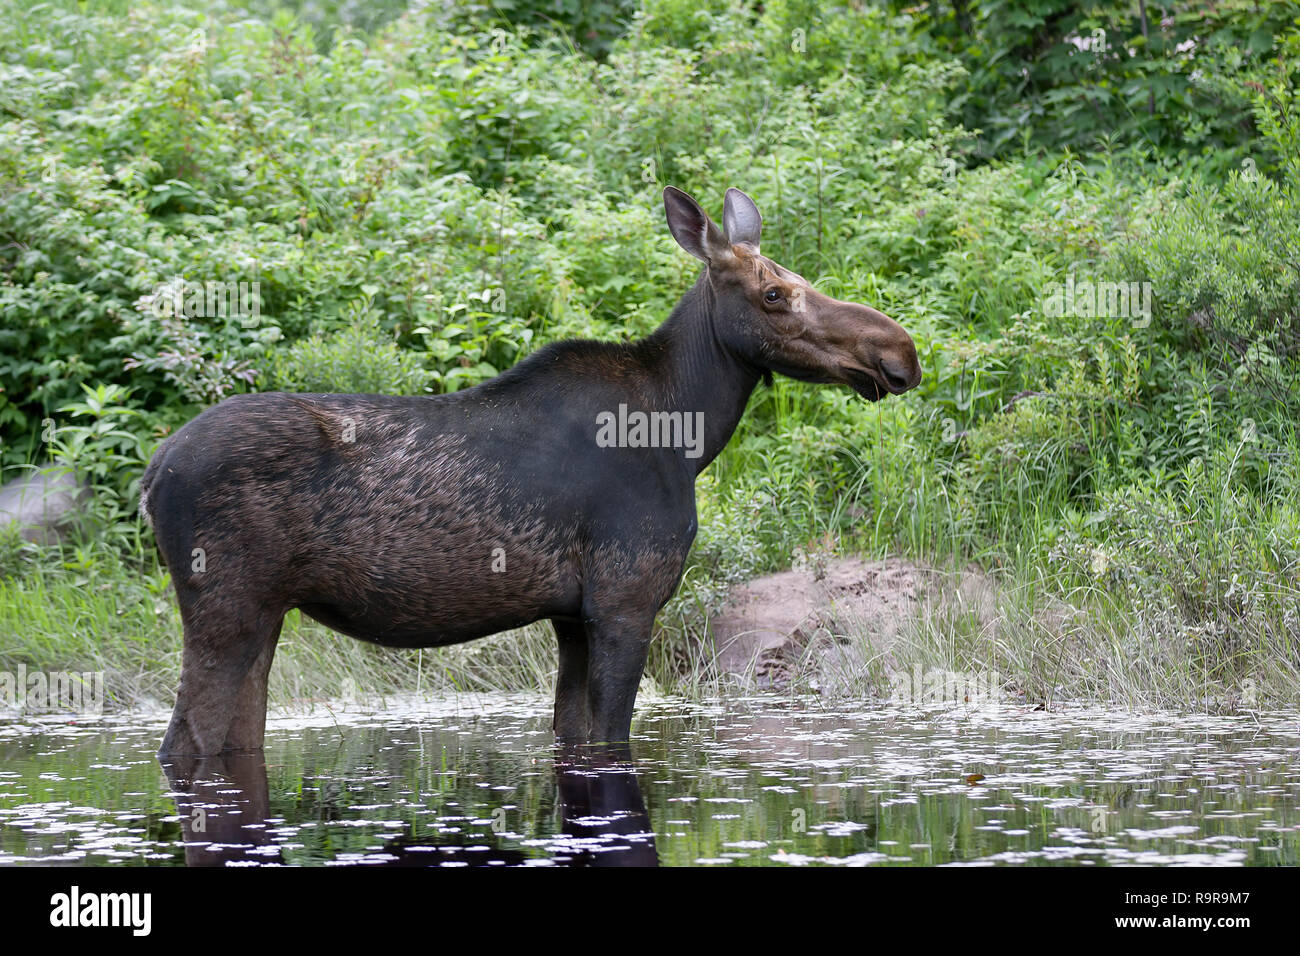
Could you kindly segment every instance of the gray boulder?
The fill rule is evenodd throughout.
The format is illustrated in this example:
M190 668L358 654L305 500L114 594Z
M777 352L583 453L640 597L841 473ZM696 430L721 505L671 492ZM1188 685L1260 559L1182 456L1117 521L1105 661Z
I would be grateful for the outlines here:
M70 472L59 468L46 468L12 480L0 487L0 527L18 525L23 538L29 541L44 544L56 543L65 531L80 518L80 506L90 498L90 490Z

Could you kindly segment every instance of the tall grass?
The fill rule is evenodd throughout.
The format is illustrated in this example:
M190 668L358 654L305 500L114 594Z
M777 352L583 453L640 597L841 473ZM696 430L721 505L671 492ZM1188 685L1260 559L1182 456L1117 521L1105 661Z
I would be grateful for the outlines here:
M23 574L0 578L0 668L14 674L22 664L29 671L103 672L106 705L125 708L171 706L179 677L183 631L166 572L118 560L113 552L103 552L80 569L48 561L34 562ZM549 624L541 623L470 644L411 651L378 647L345 637L293 611L286 616L269 685L270 702L281 707L307 706L319 701L401 694L503 691L551 691L556 667L554 640Z

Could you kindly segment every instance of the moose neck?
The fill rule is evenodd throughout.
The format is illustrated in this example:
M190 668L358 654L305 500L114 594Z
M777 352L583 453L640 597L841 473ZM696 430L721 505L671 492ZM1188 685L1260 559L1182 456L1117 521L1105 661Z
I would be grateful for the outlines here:
M660 398L664 410L678 410L688 413L703 412L704 438L701 456L687 459L697 475L721 452L733 434L762 371L726 346L718 336L716 320L719 303L706 270L678 304L668 318L651 337L662 349L662 371Z

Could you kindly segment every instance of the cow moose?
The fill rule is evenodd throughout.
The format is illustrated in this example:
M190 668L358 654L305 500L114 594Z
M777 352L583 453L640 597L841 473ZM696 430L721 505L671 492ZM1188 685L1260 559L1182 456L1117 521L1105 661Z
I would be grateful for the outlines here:
M452 394L417 396L263 393L232 396L203 412L160 444L143 477L141 506L173 581L184 628L182 669L176 705L159 754L205 755L263 747L268 676L284 616L293 608L346 635L393 648L448 646L549 618L559 644L553 727L558 740L576 743L626 742L656 614L676 590L697 528L694 479L725 448L758 381L775 372L805 382L847 385L870 402L914 388L922 374L913 340L900 325L873 307L835 300L760 253L761 216L753 201L737 189L727 189L721 229L686 192L668 186L663 194L668 226L677 243L705 267L658 330L631 344L573 340L547 345L491 380Z

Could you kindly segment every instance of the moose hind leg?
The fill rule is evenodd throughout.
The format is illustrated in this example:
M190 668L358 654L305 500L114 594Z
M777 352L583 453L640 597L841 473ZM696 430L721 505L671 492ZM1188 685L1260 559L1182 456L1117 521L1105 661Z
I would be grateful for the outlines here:
M227 731L223 751L257 750L263 747L267 704L267 683L283 621L281 616L272 626L268 637L264 640L261 650L247 671L236 699L232 719Z
M159 751L160 755L181 754L210 755L233 749L256 749L262 747L266 700L266 683L284 613L242 608L227 612L200 612L183 607L184 643L180 684L171 721Z
M555 693L555 706L553 724L556 741L564 743L586 743L590 732L591 716L588 694L588 678L589 660L587 630L581 622L557 619L551 619L558 641L558 670Z

